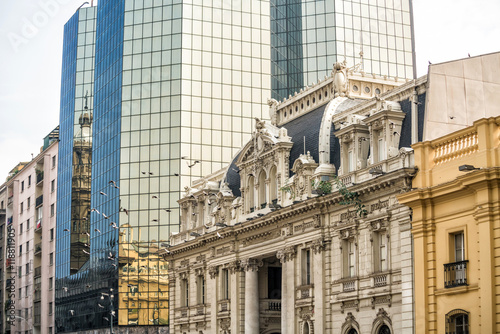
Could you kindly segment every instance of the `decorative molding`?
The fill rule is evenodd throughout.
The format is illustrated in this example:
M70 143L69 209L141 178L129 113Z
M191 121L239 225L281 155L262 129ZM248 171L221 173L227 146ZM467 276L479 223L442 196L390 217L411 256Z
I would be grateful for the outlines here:
M341 313L345 313L344 312L346 309L355 308L358 313L359 311L359 300L355 299L356 300L342 301L342 302L340 306L341 308ZM352 312L348 312L348 318L350 313L352 315L351 313ZM347 321L347 318L346 319Z
M347 333L349 329L354 328L357 332L358 333L360 332L359 325L354 316L351 312L348 312L344 323L343 322L341 333Z
M325 248L324 240L321 238L322 239L317 239L313 241L310 248L312 249L314 254L321 253Z

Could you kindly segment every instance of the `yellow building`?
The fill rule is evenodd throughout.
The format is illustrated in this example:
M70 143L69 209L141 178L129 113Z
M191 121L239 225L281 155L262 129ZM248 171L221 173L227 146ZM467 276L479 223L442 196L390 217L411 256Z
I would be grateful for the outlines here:
M415 333L499 333L500 327L500 220L500 117L478 119L472 126L431 141L414 144L415 164L419 170L413 182L413 191L398 196L399 201L413 208L412 234L414 239L415 307Z

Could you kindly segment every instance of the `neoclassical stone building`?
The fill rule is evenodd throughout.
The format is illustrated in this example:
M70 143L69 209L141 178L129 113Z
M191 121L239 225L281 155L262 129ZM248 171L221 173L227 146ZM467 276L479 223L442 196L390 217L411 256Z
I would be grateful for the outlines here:
M413 333L412 249L410 227L411 211L397 201L396 195L410 190L412 177L415 172L413 151L409 146L421 136L424 103L426 78L402 84L353 72L337 63L330 77L281 102L269 101L271 123L256 119L253 137L225 169L195 182L179 201L182 210L181 231L171 237L171 245L162 251L170 263L170 326L173 333L343 333Z

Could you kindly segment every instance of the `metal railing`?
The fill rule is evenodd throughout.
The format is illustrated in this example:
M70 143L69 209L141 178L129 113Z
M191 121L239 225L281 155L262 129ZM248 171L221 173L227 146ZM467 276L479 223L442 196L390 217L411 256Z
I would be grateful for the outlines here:
M36 277L40 277L41 275L41 267L36 267L34 271L34 275L35 279Z
M42 252L42 244L41 242L36 244L35 245L34 250L34 254L36 255Z
M43 204L43 195L40 196L36 198L36 202L35 206L37 207Z
M460 261L452 263L444 264L444 282L445 288L450 288L454 287L467 285L467 264L468 260Z
M36 175L36 184L41 183L39 182L43 181L44 177L44 172L38 172Z

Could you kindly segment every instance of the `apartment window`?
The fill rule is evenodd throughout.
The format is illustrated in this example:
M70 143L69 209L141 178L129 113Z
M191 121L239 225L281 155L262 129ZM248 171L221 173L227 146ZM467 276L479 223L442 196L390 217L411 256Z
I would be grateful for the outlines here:
M25 265L25 274L28 275L30 271L30 265L31 264L27 263Z
M52 180L51 183L51 192L53 193L55 190L55 180Z
M29 294L29 286L26 286L25 289L25 298L27 298ZM27 314L27 310L29 309L26 309L26 316Z
M378 232L374 233L373 242L374 266L374 271L379 272L388 271L388 247L387 232L383 231L384 232Z
M55 208L54 204L51 204L50 209L50 213L51 217L54 216L55 212Z
M181 282L181 306L185 307L189 306L189 286L188 279L182 279Z
M462 309L456 309L446 314L445 322L446 328L446 334L469 334L469 312Z
M444 264L445 288L449 288L459 286L467 285L467 262L465 252L465 238L464 231L459 231L450 234L449 238L450 242L450 263Z
M49 256L49 265L52 266L53 264L53 253L50 253Z
M198 276L197 279L197 303L200 304L205 304L205 277L203 276Z
M4 209L4 201L1 201L0 208L3 209Z
M229 289L230 291L230 281L229 270L227 269L222 269L221 272L221 299L224 300L229 299L230 294Z
M20 213L23 213L24 205L23 201L22 203L21 201L20 208Z
M25 191L24 190L24 181L22 181L21 184L21 192Z
M302 251L302 284L305 285L310 285L311 283L311 254L309 249Z
M22 276L22 266L18 266L18 277L21 278Z
M356 273L355 272L355 244L353 239L348 239L350 240L344 240L343 243L342 253L343 255L343 273L344 277L354 277Z
M19 234L22 234L23 232L23 226L22 222L19 226Z
M54 229L52 229L54 228L50 229L50 241L53 241L54 239Z
M23 246L21 245L19 245L19 255L21 255L23 251Z
M27 219L26 224L26 229L29 230L30 228L30 219Z
M27 207L29 210L31 203L31 197L28 197L27 200Z
M50 302L49 305L49 315L52 315L53 311L53 302Z
M18 299L21 299L22 297L22 288L18 288Z
M53 334L53 327L49 327L49 331L48 334Z
M29 251L30 242L28 240L26 243L26 252L30 252Z
M31 184L31 175L29 175L28 178L28 188Z
M55 154L52 158L52 168L55 168L56 164L56 156Z
M49 290L52 290L53 288L53 279L51 276L49 279Z

